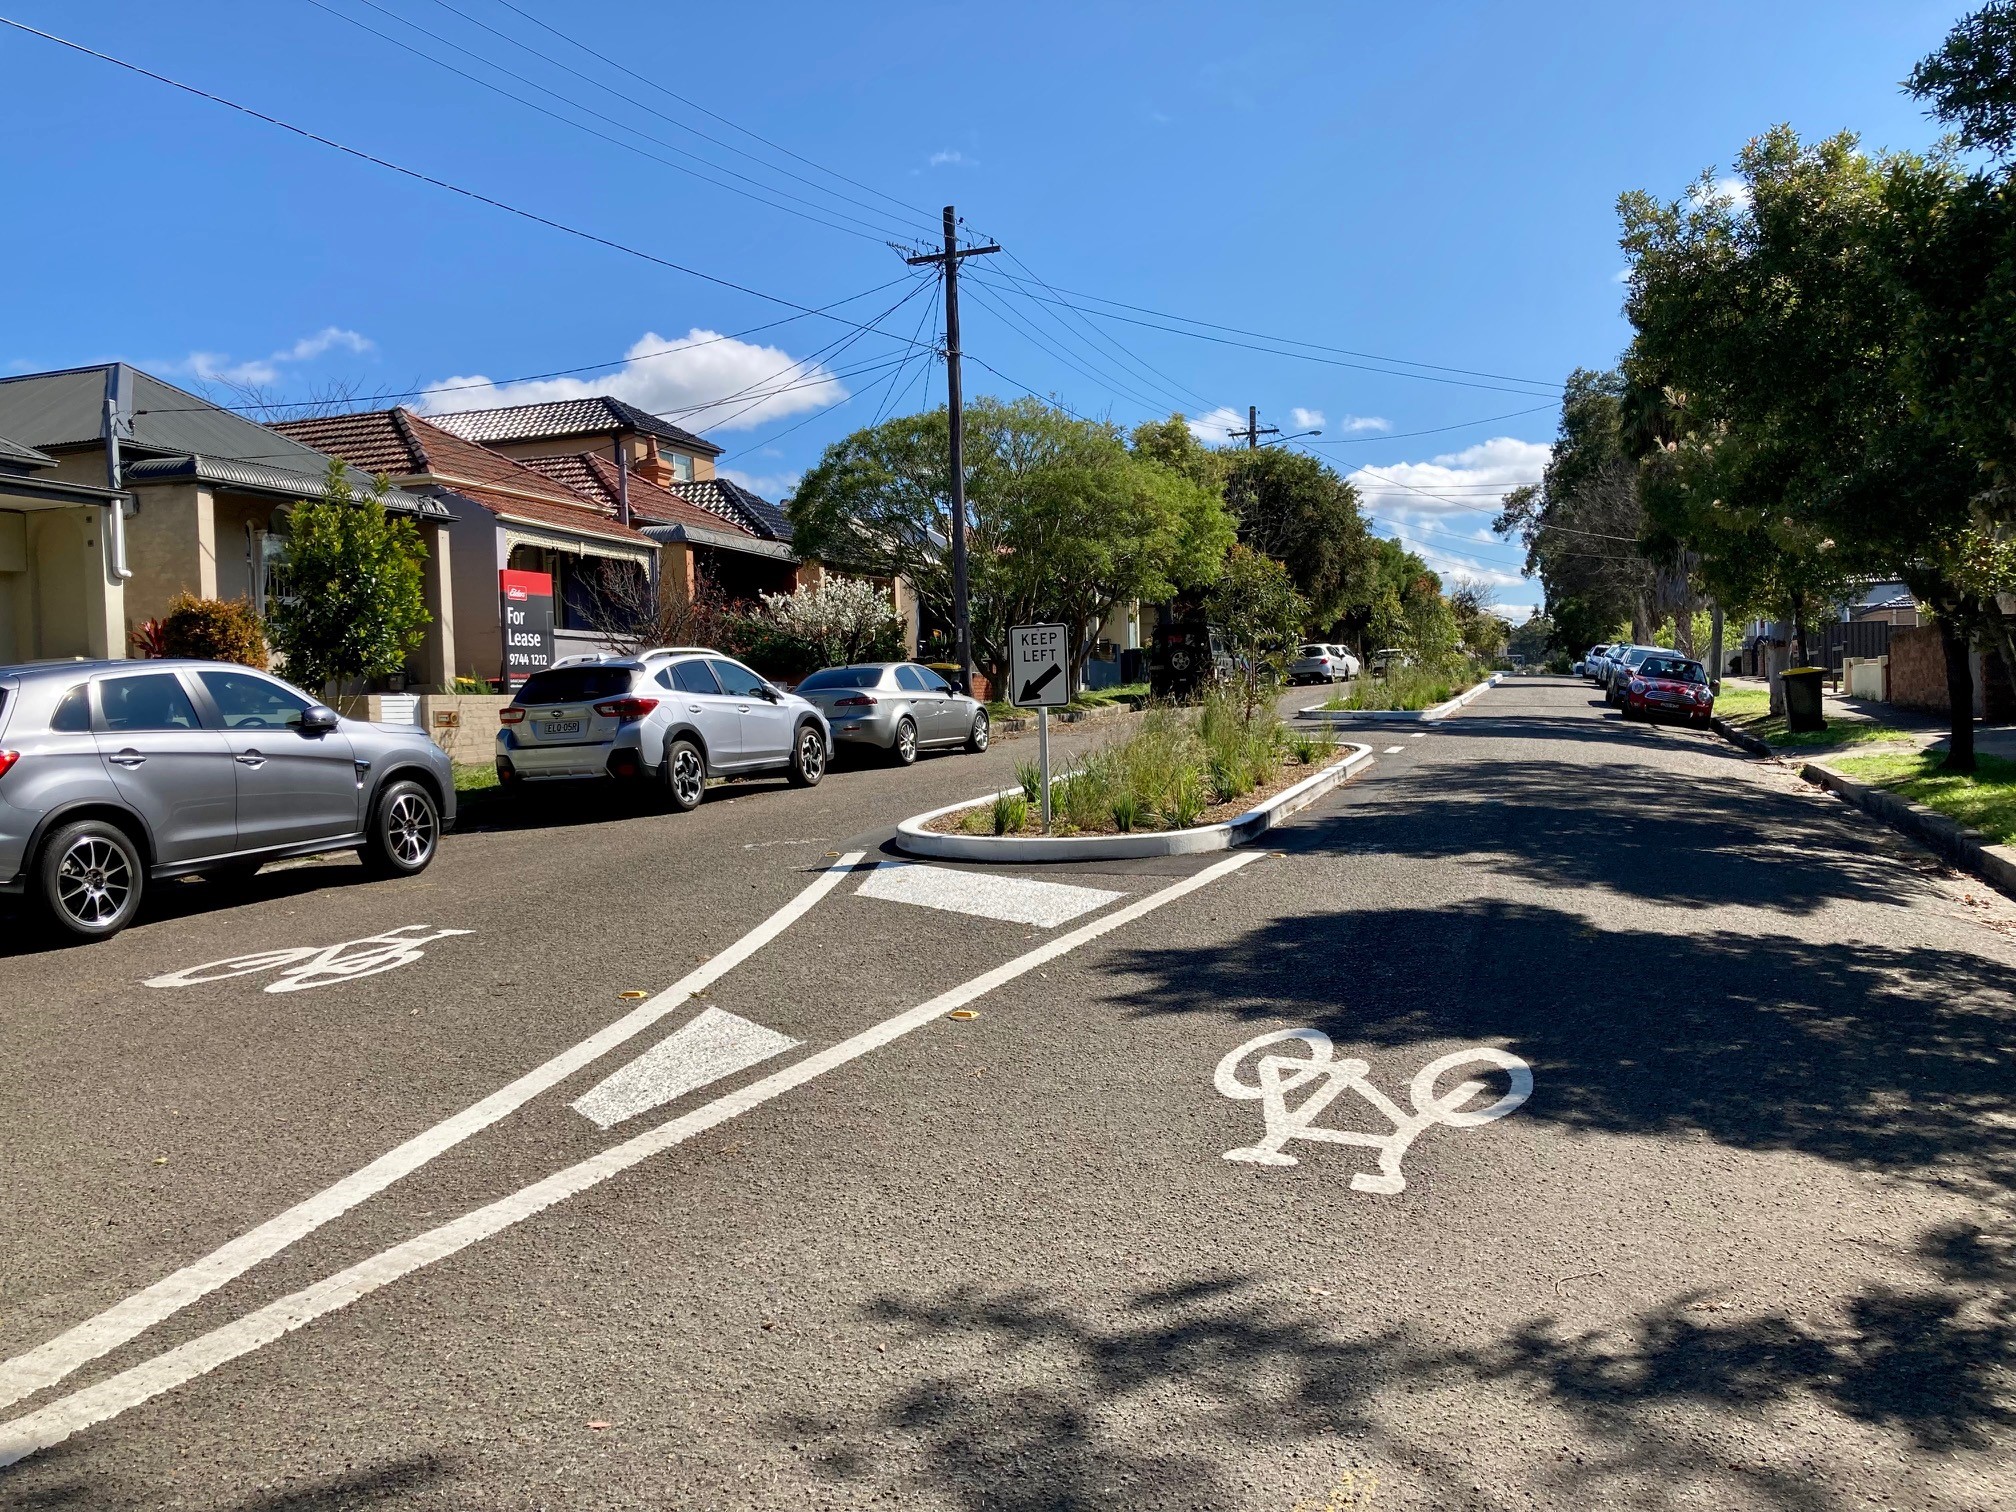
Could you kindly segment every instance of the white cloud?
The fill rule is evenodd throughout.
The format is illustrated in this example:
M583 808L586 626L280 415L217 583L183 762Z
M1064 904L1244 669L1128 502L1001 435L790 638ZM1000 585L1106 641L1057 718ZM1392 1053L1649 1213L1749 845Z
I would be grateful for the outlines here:
M1383 463L1350 474L1370 513L1389 517L1442 516L1496 510L1502 493L1538 480L1551 454L1551 446L1500 436L1456 452L1439 455L1426 462Z
M693 429L745 430L795 414L835 404L850 393L823 363L807 368L782 349L727 338L696 327L684 337L670 340L648 331L628 350L623 366L605 375L497 383L479 374L441 378L422 399L421 408L440 412L609 395Z
M1292 408L1290 412L1291 424L1297 429L1321 428L1327 423L1322 411L1297 406Z
M374 350L374 342L356 331L328 325L321 330L263 358L235 360L228 354L202 350L192 351L183 359L158 364L167 371L191 374L199 379L241 385L262 386L280 382L285 365L309 362L339 348L357 355Z
M1205 414L1187 417L1186 423L1193 436L1204 445L1223 445L1229 441L1233 432L1244 433L1248 422L1247 416L1227 406L1220 406Z
M791 497L795 493L803 473L794 471L777 474L750 474L736 468L717 468L718 474L767 499L778 501Z
M1392 422L1384 417L1368 416L1346 415L1334 429L1347 434L1381 433L1391 429Z
M973 160L954 148L933 152L926 161L929 167L948 166L978 166Z
M1714 180L1705 190L1697 184L1689 189L1688 198L1701 205L1723 202L1732 203L1738 210L1747 209L1751 202L1751 194L1747 185L1740 177L1726 176Z
M1611 281L1620 285L1628 284L1632 276L1633 269L1627 266L1614 273Z

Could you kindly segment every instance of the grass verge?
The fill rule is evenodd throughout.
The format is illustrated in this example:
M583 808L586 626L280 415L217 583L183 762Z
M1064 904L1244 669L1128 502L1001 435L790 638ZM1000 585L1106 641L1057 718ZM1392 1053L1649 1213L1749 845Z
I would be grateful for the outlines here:
M1977 757L1978 772L1970 776L1940 771L1941 753L1868 754L1830 762L1828 766L1855 780L1890 791L1982 832L1992 843L2005 844L2016 838L2016 761L1985 755Z

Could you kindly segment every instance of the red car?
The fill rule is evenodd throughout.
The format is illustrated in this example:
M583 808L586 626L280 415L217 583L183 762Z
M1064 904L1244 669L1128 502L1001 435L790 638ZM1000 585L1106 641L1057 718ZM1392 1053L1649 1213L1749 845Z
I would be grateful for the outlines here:
M1624 691L1623 716L1626 720L1641 718L1652 720L1662 717L1682 719L1695 726L1706 726L1712 714L1714 694L1701 663L1678 655L1655 654L1645 657L1632 673Z

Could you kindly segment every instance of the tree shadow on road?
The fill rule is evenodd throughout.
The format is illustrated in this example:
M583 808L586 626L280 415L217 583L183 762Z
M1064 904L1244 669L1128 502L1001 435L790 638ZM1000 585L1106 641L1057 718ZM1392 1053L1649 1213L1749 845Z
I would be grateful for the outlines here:
M201 1503L225 1512L341 1512L418 1499L434 1504L443 1482L458 1473L448 1461L434 1454L421 1454L326 1476L287 1477L283 1467L271 1467L275 1479L286 1478L285 1485L263 1487L239 1498ZM183 1505L167 1485L155 1485L137 1496L125 1485L108 1486L73 1480L22 1491L6 1486L5 1506L24 1512L96 1512L108 1507ZM8 1475L19 1475L73 1451L67 1444L12 1471L0 1471L0 1488Z
M1860 1504L1871 1484L1848 1491L1763 1452L1783 1430L1759 1409L1798 1402L1899 1438L1918 1454L2003 1453L2016 1422L2016 1270L2007 1241L1954 1227L1924 1234L1911 1260L1928 1275L1915 1289L1872 1286L1840 1301L1835 1321L1771 1311L1724 1320L1703 1314L1699 1297L1675 1297L1614 1327L1568 1331L1555 1317L1533 1317L1474 1347L1428 1343L1406 1328L1352 1335L1348 1301L1316 1304L1252 1273L1199 1273L1102 1307L1067 1305L1034 1287L993 1291L970 1285L876 1297L865 1319L941 1362L888 1397L868 1421L844 1426L794 1414L769 1424L776 1437L813 1446L825 1473L843 1482L883 1474L887 1460L874 1446L894 1435L918 1451L916 1474L936 1499L988 1512L1166 1506L1212 1509L1251 1505L1254 1449L1276 1457L1279 1507L1320 1506L1342 1472L1377 1475L1403 1506L1497 1505L1508 1473L1555 1506L1739 1505L1816 1511ZM1491 1405L1481 1445L1448 1430L1483 1390ZM1829 1439L1839 1466L1862 1462L1861 1442ZM1464 1391L1468 1407L1425 1406L1424 1394ZM1541 1456L1528 1445L1567 1439L1571 1453ZM1906 1461L1895 1470L1901 1487L1925 1469Z
M1602 1132L1646 1135L1698 1132L1737 1149L1794 1151L1895 1176L1951 1179L2004 1199L2016 1186L2016 1088L2008 1048L2016 1042L2016 975L1992 960L1952 950L1721 931L1595 929L1575 914L1526 904L1480 901L1445 909L1375 909L1278 917L1209 952L1184 942L1121 953L1115 1002L1143 1018L1193 1014L1319 1027L1343 1048L1492 1042L1532 1064L1537 1088L1519 1115Z
M1901 904L1927 892L1923 879L1893 859L1866 821L1825 800L1781 793L1747 782L1716 785L1653 763L1620 759L1632 747L1619 743L1620 758L1596 765L1549 759L1465 759L1458 771L1434 764L1359 786L1351 802L1270 833L1270 843L1291 854L1337 852L1462 860L1508 876L1548 886L1599 889L1662 903L1748 906L1796 915L1813 913L1834 899Z

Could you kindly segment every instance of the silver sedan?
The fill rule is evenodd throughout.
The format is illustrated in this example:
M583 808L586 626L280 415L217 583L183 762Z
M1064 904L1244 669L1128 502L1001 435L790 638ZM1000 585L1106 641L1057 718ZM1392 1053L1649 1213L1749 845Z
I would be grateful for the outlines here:
M955 690L932 670L912 662L851 665L821 670L802 681L793 691L825 714L836 744L866 745L887 751L898 764L909 765L922 749L960 746L972 752L986 751L992 733L984 704Z

